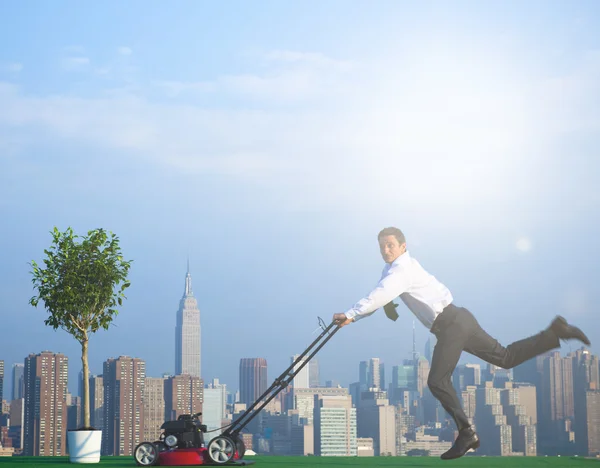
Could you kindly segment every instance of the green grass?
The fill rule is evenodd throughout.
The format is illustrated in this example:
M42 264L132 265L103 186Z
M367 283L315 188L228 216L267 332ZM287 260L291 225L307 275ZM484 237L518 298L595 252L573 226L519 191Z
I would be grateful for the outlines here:
M600 460L574 457L465 457L457 460L445 461L435 457L305 457L256 456L246 458L257 462L252 466L259 468L309 468L323 466L329 468L346 468L411 467L440 467L444 466L452 468L474 467L497 468L521 468L564 467L585 468L600 467ZM0 468L72 468L68 461L68 457L0 457ZM132 457L102 457L100 465L104 467L119 468L137 468Z

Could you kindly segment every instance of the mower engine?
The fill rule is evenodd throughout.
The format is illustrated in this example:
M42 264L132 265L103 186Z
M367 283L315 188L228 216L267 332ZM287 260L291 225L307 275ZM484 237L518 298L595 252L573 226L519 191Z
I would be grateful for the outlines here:
M199 448L204 446L204 438L203 433L207 432L207 426L200 423L199 417L200 413L192 415L187 414L179 416L177 420L165 422L160 428L164 431L161 437L164 443L168 449L177 448Z

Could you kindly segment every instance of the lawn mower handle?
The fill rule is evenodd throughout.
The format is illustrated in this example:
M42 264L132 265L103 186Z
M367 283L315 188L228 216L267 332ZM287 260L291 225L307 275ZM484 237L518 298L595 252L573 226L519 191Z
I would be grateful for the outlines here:
M324 321L319 318L319 322L323 331L309 346L306 350L295 359L292 363L273 383L248 409L223 432L223 435L230 436L237 436L250 421L280 393L285 388L289 385L293 379L300 371L334 335L341 327L338 323L334 321L328 326L324 328ZM300 363L299 367L294 371L294 367ZM303 358L310 353L307 359ZM262 401L267 396L266 400Z

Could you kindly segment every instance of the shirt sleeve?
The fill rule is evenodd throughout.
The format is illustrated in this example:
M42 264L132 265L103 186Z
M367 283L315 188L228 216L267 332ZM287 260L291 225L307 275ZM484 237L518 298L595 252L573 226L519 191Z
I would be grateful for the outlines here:
M406 270L397 265L389 269L383 276L375 288L365 297L359 301L350 309L345 314L347 318L358 320L371 315L378 309L408 290L409 284L409 279Z

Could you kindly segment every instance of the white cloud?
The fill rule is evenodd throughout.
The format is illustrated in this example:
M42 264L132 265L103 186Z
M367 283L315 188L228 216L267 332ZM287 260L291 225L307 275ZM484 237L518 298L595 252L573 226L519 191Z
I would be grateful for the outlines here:
M127 56L132 54L133 52L133 50L129 47L124 46L120 46L117 50L120 55Z
M154 84L163 89L169 97L198 95L210 92L231 97L250 99L267 104L301 103L310 99L329 98L341 92L351 69L357 65L346 61L334 60L322 54L287 51L276 51L258 56L258 60L263 60L269 65L260 72L221 76L212 81L189 82L173 80L159 81Z
M130 155L177 170L226 174L236 177L260 178L264 182L294 192L303 191L302 197L295 196L296 203L343 204L357 210L380 199L403 209L424 209L449 218L472 208L481 211L481 222L496 217L498 205L516 200L533 190L548 121L558 118L553 114L545 116L539 111L541 95L532 92L537 82L517 80L510 65L484 56L473 59L432 53L428 62L419 53L392 64L389 60L367 63L353 63L353 72L340 71L335 60L321 55L277 51L267 55L276 65L263 71L219 77L209 82L162 81L149 90L101 95L93 99L62 96L32 96L14 87L0 86L0 125L41 128L54 137L129 151ZM216 93L225 107L206 106L178 100L168 103L152 99L158 85L173 97L192 92L199 94ZM524 251L532 247L530 242L522 240L516 246ZM79 65L86 66L90 61L82 56Z
M215 91L216 87L214 83L208 82L192 82L170 81L158 81L153 84L158 87L164 89L167 96L172 97L176 97L182 94L193 93L205 93Z
M532 244L531 240L527 237L520 237L516 242L516 249L524 253L525 253L529 252L532 248Z
M352 61L342 60L336 60L321 53L292 51L288 50L275 50L265 54L264 57L265 61L288 63L286 64L309 64L313 66L321 66L339 69L342 71L350 71L355 65Z
M90 64L90 58L83 56L72 56L70 57L66 57L62 59L62 64L64 69L70 71L76 71L84 69Z

